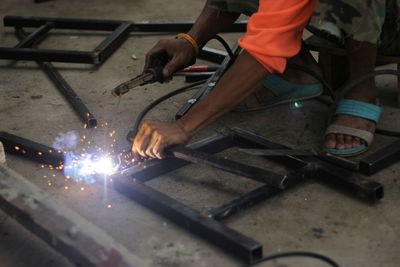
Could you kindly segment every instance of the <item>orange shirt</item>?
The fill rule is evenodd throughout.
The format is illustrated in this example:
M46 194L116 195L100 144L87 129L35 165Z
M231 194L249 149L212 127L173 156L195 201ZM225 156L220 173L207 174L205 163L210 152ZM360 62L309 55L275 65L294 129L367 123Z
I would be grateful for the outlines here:
M300 50L303 31L309 20L316 4L316 0L259 0L259 10L251 16L248 22L246 34L239 40L239 45L255 58L259 62L271 73L276 72L283 73L286 66L286 59L295 56Z

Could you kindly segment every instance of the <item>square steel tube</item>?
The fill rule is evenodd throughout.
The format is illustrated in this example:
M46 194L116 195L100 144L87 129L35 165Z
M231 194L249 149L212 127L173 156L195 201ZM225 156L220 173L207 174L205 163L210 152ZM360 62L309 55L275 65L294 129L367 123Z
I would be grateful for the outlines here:
M360 160L359 165L359 171L366 175L371 175L395 163L400 161L400 139L386 146L372 154Z
M23 27L39 27L47 22L50 22L54 24L54 28L61 29L93 30L106 31L112 31L124 23L130 23L130 31L141 32L187 32L193 25L195 21L171 22L134 22L118 20L85 19L67 18L36 17L33 16L4 16L4 26ZM233 24L233 25L223 32L246 32L247 21L240 21Z
M54 166L55 167L62 165L64 162L64 155L62 151L58 151L53 148L18 136L5 132L0 132L0 140L3 144L6 153L8 153L24 157L37 162Z
M117 191L159 214L167 218L182 227L187 229L191 232L207 240L238 257L250 263L258 260L262 258L262 245L258 242L226 226L211 218L203 216L196 211L178 201L139 182L135 184L123 177L114 180L114 186Z
M275 160L279 158L281 159L281 163L291 167L298 167L298 165L303 163L312 164L315 166L315 178L334 186L351 195L359 198L367 200L373 203L378 201L383 198L384 192L382 184L362 176L356 173L321 160L315 157L307 157L301 158L294 156L287 156L285 157L275 157ZM274 143L262 137L240 129L233 129L236 134L236 139L243 144L244 143L254 144L254 146L265 148L289 148L280 144Z
M45 36L53 27L54 25L51 23L48 23L44 24L35 31L30 34L23 39L15 48L28 48L32 46Z
M243 164L242 163L222 158L200 151L195 150L184 146L172 146L166 149L166 153L174 157L188 161L192 163L200 165L214 168L218 169L234 174L252 179L260 182L277 188L284 189L287 185L288 180L286 175L280 175L270 171L255 167Z
M75 92L72 88L51 63L47 62L37 62L39 65L53 82L59 90L71 105L77 114L85 123L88 128L91 128L97 126L97 121L93 114L89 110L78 95ZM25 42L27 35L22 28L16 28L15 33L19 39L22 39L21 43L17 46L23 47L29 45L29 43Z
M16 48L0 47L0 59L19 60L41 61L56 62L80 63L84 63L93 64L98 62L97 55L93 55L93 52L87 51L56 50L50 49L24 48Z

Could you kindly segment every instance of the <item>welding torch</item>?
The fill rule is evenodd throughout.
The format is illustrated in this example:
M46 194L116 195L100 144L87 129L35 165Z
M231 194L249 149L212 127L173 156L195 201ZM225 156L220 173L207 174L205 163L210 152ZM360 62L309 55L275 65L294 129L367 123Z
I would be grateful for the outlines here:
M129 90L138 86L142 86L146 84L157 82L162 83L170 78L165 79L163 75L163 69L171 59L164 51L153 56L150 60L151 60L150 67L144 69L144 71L139 75L119 85L113 89L111 94L115 97L121 96L129 91ZM192 66L195 62L196 58L193 58L190 63L180 68L181 72L193 72L204 71L205 67Z

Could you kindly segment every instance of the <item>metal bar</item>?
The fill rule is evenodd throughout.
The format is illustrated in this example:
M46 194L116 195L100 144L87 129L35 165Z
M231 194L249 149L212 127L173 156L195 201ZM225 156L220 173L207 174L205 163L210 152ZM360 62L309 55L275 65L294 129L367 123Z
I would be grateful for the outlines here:
M213 209L207 212L211 218L218 220L222 220L227 218L231 216L240 210L248 208L266 199L274 196L283 191L280 189L265 185L254 190L230 202L219 207Z
M285 157L281 157L277 161L290 167L298 167L302 165L311 164L315 168L314 172L315 178L335 186L344 192L348 193L359 198L367 200L371 202L376 202L382 198L384 194L382 184L363 177L358 174L332 164L321 160L315 157L306 157L302 159L292 156ZM236 128L232 130L235 134L235 141L243 143L246 139L248 143L252 143L256 146L261 147L277 149L286 149L287 147L280 144L274 143L262 137L240 129ZM291 184L290 180L287 184Z
M28 48L30 47L40 39L52 29L54 25L51 23L46 23L40 27L35 31L30 34L23 40L17 45L13 48Z
M86 19L66 18L35 17L32 16L4 16L4 26L23 27L39 27L47 22L51 22L54 23L54 27L58 29L67 29L90 30L113 31L123 23L131 23L130 31L141 32L181 32L188 31L193 25L195 21L171 22L133 22L117 20ZM247 21L240 21L235 23L223 32L245 32L246 30Z
M52 64L48 62L37 62L42 69L43 69L59 90L67 100L78 115L85 123L87 127L91 128L97 126L97 121L93 115L86 106L81 99L75 92L72 88L66 81ZM18 38L23 39L26 34L23 29L16 29L15 32Z
M359 167L360 172L366 175L371 175L399 161L400 161L400 139L386 146L374 153L360 160Z
M186 228L191 232L209 241L223 249L230 252L234 255L243 259L251 263L262 257L262 246L258 242L231 229L211 218L201 216L198 212L175 200L143 184L139 183L135 184L123 178L114 180L114 185L117 191L123 194L144 206L165 217L182 227Z
M283 190L266 185L249 192L243 195L238 198L231 201L219 207L214 208L207 212L211 217L217 220L222 220L227 218L242 210L249 208L268 198L270 198L285 191ZM288 186L292 187L305 180L314 177L314 165L308 165L293 171L288 174Z
M221 64L228 55L229 54L225 51L220 50L207 47L203 47L200 51L197 57L200 59L206 60L214 63Z
M125 247L116 241L105 232L72 210L58 203L44 192L15 172L0 163L0 207L11 217L15 219L22 225L77 266L90 266L94 267L102 266L106 267L117 266L121 267L144 266L149 266L150 263L145 261L134 255Z
M39 17L31 16L5 16L3 22L4 20L4 26L9 26L22 28L23 27L39 27L48 22L54 23L54 28L61 29L91 30L112 31L116 29L120 25L127 21L111 20L89 19L61 18Z
M235 145L241 148L255 148L278 149L290 149L289 147L279 144L270 141L265 138L255 134L238 128L234 128L233 130ZM290 156L286 155L284 156L273 156L265 157L268 159L274 161L278 163L294 169L300 168L308 164L307 162L300 158L295 156Z
M249 178L266 184L277 188L284 189L287 184L287 175L280 175L260 168L254 167L237 162L222 158L217 157L210 154L185 147L178 145L166 148L166 153L175 157L181 159L197 164L222 170L231 173Z
M104 40L93 50L99 54L98 58L99 62L97 63L103 63L121 44L128 38L130 31L130 24L128 23L123 23L117 28Z
M19 48L0 47L0 59L20 60L41 61L63 62L76 63L85 63L94 64L98 61L93 54L93 52L83 51L54 50L50 49Z
M178 119L185 115L196 103L207 95L215 86L221 77L229 67L231 62L231 59L228 55L224 60L219 68L208 80L193 96L193 97L188 100L178 111L175 116L176 119ZM237 56L241 50L241 48L237 45L239 44L235 44L232 50L234 55Z
M58 89L60 93L62 93L67 100L75 111L78 116L83 120L88 128L92 128L97 126L97 120L94 116L89 110L78 95L75 92L72 88L66 81L52 64L48 62L38 62L38 63L48 76L51 79Z
M145 182L174 170L185 166L191 163L180 159L174 158L168 158L161 161L155 160L149 161L129 168L121 171L121 172L113 175L117 177L121 175L127 177L133 177L141 182ZM217 153L224 150L228 148L232 145L232 136L225 136L217 135L213 137L207 138L198 142L188 145L191 149L196 149L210 153Z
M58 151L51 147L41 144L35 142L12 134L5 132L0 132L0 140L4 146L5 152L23 157L43 164L47 164L51 165L55 167L62 165L64 161L64 156L62 151Z
M316 178L327 183L335 186L340 189L344 192L349 193L353 196L370 201L372 203L376 202L383 198L384 194L384 190L382 184L367 178L365 178L358 174L322 161L316 159L317 168L316 173Z

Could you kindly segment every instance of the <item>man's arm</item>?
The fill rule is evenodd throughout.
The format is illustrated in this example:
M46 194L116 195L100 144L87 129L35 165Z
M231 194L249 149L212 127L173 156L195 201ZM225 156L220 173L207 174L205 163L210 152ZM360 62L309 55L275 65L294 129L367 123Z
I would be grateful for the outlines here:
M132 149L134 154L138 154L144 157L149 157L164 158L163 149L169 145L186 143L194 134L214 121L235 106L240 103L255 90L258 84L269 74L267 70L248 53L244 51L235 62L223 76L214 89L209 95L196 105L184 116L175 122L169 122L147 121L143 123L133 143Z

